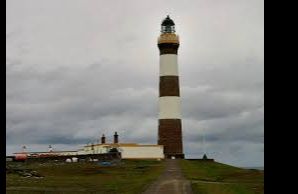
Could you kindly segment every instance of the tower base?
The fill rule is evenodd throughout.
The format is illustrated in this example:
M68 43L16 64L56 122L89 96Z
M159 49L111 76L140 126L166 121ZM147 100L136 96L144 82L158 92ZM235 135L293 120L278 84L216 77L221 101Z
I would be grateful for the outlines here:
M171 154L167 153L169 154L165 154L165 158L168 159L184 159L185 158L184 154L180 154L176 153Z

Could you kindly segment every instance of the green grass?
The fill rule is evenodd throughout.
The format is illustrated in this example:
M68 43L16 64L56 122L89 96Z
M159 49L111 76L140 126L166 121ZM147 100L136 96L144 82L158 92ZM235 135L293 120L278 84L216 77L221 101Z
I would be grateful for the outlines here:
M192 183L192 187L195 194L197 193L202 194L255 194L264 193L263 188L260 186L256 186L241 184L228 184L224 185L216 184L196 183Z
M24 194L35 193L99 193L106 194L104 193L113 194L139 194L152 182L158 178L164 168L164 162L160 161L146 160L128 160L122 161L121 165L117 166L105 167L100 166L95 163L70 163L58 164L50 163L42 164L34 163L21 165L23 168L27 168L35 170L45 177L41 179L31 178L26 178L13 174L6 174L6 185L8 194L13 194L20 193Z
M180 163L182 170L184 174L187 179L191 180L194 193L203 194L264 194L264 175L263 171L243 169L219 163L215 162L194 161L186 160L181 160Z

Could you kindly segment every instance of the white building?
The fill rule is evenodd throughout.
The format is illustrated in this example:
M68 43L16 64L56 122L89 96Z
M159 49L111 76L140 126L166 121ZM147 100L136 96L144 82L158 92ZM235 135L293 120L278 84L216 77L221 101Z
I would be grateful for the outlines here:
M79 152L82 154L95 154L108 153L112 148L116 148L119 152L121 152L122 159L163 159L164 157L163 150L163 146L161 145L144 145L133 143L117 143L115 144L100 144L90 145L84 146L84 151Z
M114 138L114 142L112 143L107 143L106 144L104 134L101 139L101 143L97 144L95 144L85 145L84 147L74 151L56 151L51 148L49 151L45 152L22 152L22 154L26 153L28 157L29 156L42 157L58 155L63 156L87 155L90 154L101 154L108 153L111 149L116 148L121 154L122 159L164 159L164 149L163 145L145 145L133 143L118 143L118 135L119 134L115 133ZM21 154L19 153L14 153L17 154Z

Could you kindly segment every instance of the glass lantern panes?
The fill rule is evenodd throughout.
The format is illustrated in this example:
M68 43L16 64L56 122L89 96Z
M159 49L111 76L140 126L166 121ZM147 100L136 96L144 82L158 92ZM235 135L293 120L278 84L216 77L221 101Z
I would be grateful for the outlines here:
M174 33L175 31L175 26L162 26L161 32L164 33Z

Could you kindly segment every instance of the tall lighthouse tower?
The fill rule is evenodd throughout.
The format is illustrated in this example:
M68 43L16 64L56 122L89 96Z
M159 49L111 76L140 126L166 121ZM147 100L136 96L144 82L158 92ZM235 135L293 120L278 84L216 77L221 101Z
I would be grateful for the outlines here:
M177 57L179 45L179 37L175 33L175 24L172 19L168 16L162 21L161 28L161 34L158 39L158 46L160 53L160 70L159 93L159 114L158 137L158 145L164 145L164 153L166 158L184 158L182 140L182 125L181 121L180 100L179 77L178 72L178 68Z

